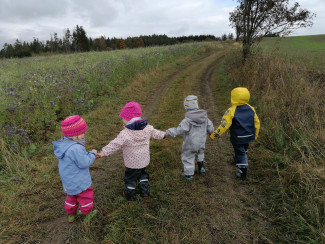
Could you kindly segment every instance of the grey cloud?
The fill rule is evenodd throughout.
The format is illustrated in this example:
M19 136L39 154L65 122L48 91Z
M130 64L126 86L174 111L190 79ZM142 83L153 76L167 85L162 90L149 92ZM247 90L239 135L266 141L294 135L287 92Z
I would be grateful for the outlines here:
M65 14L67 5L66 6L66 1L62 0L49 1L41 0L30 0L22 1L12 0L14 1L6 0L1 0L0 2L1 6L0 11L0 18L2 22L12 22L14 23L24 21L29 21L34 20L36 21L43 17L56 17L61 16Z
M98 27L107 26L107 25L110 21L115 20L118 16L117 6L121 5L119 1L112 0L114 1L99 0L95 1L83 0L77 1L79 0L73 0L72 2L71 0L71 5L70 9L76 16L80 16L87 21L88 21L91 27Z
M10 44L14 42L15 40L16 39L12 37L7 35L8 34L5 34L7 30L2 28L0 28L0 49L2 49L4 44L6 43Z

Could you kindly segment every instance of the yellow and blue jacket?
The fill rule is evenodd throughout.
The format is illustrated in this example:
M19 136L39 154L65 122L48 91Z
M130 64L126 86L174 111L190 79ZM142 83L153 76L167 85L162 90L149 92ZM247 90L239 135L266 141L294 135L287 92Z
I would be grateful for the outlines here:
M220 126L210 135L210 139L214 139L219 136L220 136L230 128L230 138L232 143L239 144L244 144L249 143L257 139L259 134L260 126L260 122L258 117L254 108L248 104L250 98L250 94L247 88L239 87L231 90L231 102L232 106L226 111L222 118Z

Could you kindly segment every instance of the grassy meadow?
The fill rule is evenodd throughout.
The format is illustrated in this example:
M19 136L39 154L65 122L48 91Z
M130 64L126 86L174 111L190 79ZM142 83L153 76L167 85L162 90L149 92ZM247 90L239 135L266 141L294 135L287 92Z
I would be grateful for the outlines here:
M90 129L87 145L93 148L99 148L107 142L108 135L116 134L120 129L120 120L117 115L121 105L131 100L137 99L144 105L150 101L146 100L159 86L161 81L180 68L217 50L224 49L220 43L195 43L172 46L108 52L88 53L19 59L0 60L0 86L1 108L0 117L4 127L1 131L0 153L0 197L1 201L0 214L0 239L8 243L29 243L40 242L46 234L44 224L53 220L64 213L62 201L58 204L56 200L64 197L57 169L57 160L53 155L51 141L61 138L60 121L70 114L80 114L85 118Z
M239 45L226 42L189 43L180 45L108 52L100 52L19 59L0 60L0 116L3 126L0 137L0 243L72 243L267 243L325 243L325 132L325 72L325 35L315 36L280 38L266 38L256 49L253 56L243 65ZM183 181L180 177L181 168L180 157L182 138L153 141L151 145L151 162L148 168L150 173L152 198L147 202L140 198L131 203L126 202L122 194L124 170L121 155L99 159L91 168L96 206L100 213L89 226L79 221L68 226L63 206L64 196L51 141L61 138L59 121L71 114L80 114L88 123L86 150L99 149L116 136L122 127L118 114L125 103L133 99L143 105L144 115L155 128L163 130L176 126L184 118L183 99L187 94L199 94L199 102L209 100L202 84L208 68L215 67L209 80L213 101L205 104L216 122L220 121L222 114L230 105L230 92L233 87L246 86L251 92L250 104L254 106L261 121L260 139L251 145L249 152L249 181L243 183L234 179L231 147L227 135L209 144L207 171L206 177L196 176L193 182ZM220 64L212 65L220 57Z
M2 137L8 141L13 148L25 150L27 144L29 151L35 151L35 142L47 139L48 134L56 130L58 122L71 113L85 113L91 111L105 98L117 95L120 88L127 87L135 73L144 73L162 65L172 62L183 56L193 56L203 48L201 44L174 45L173 46L120 51L87 53L18 59L0 60L0 117L5 133L0 132Z
M263 51L268 53L277 54L280 56L284 57L291 62L301 63L301 65L309 68L316 71L323 70L325 65L325 35L315 35L311 36L305 36L283 37L264 38L260 45Z
M324 243L325 239L325 146L325 105L325 35L313 36L292 37L280 38L265 38L256 50L258 50L251 59L248 59L245 65L240 64L240 53L230 54L228 58L228 73L233 83L239 86L248 87L252 95L252 103L257 104L256 108L262 125L257 149L252 152L256 161L252 168L256 178L263 179L264 183L260 193L264 203L262 207L268 212L269 216L274 216L272 221L278 232L286 233L284 240L282 235L275 243Z

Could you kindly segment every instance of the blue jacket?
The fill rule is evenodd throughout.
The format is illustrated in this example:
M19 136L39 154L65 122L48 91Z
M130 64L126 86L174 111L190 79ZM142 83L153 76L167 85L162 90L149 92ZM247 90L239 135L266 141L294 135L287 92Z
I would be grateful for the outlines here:
M232 120L232 124L230 127L230 139L232 143L239 144L244 144L249 143L255 140L255 122L254 124L255 111L248 104L244 104L246 105L237 106L235 110L233 119Z
M260 126L260 121L258 117L254 108L248 104L250 97L249 91L245 88L239 87L232 90L231 95L231 102L232 106L227 110L222 118L220 126L210 135L210 139L214 139L219 136L220 136L226 131L230 128L231 142L235 144L244 144L249 143L257 139L259 134Z
M89 170L89 166L92 165L96 157L94 151L86 152L86 151L84 146L78 143L67 137L54 142L52 142L54 148L54 152L55 156L59 159L59 173L63 184L64 192L70 195L76 195L87 189L91 186L92 182Z

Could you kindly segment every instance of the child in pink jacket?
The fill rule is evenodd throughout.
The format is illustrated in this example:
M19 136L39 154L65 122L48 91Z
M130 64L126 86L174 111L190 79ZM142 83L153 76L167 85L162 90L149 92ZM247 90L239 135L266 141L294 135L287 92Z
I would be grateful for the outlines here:
M120 114L120 116L125 127L114 140L112 140L109 144L102 148L102 151L97 155L100 157L110 155L121 149L123 152L123 156L125 167L126 167L124 180L125 184L124 188L126 199L129 201L134 201L135 190L137 181L139 181L138 185L142 197L146 199L149 198L149 175L145 170L150 161L150 154L149 149L150 139L161 139L165 138L165 132L154 129L154 127L148 124L146 119L141 118L142 111L141 110L141 106L135 102L130 102L125 105Z

